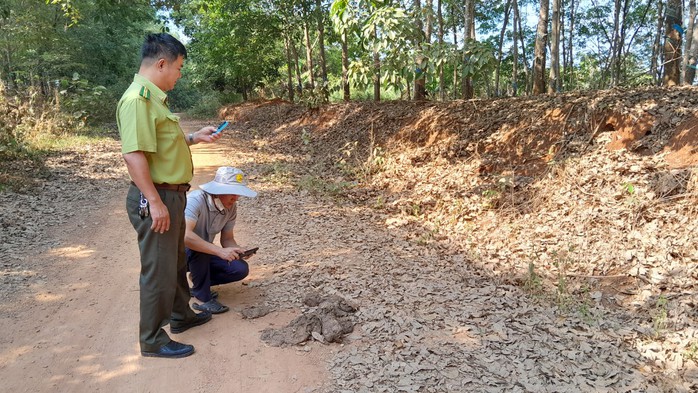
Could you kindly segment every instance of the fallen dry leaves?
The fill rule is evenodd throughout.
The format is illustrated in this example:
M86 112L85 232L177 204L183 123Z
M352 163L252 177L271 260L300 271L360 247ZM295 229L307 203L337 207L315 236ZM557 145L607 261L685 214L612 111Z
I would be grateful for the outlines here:
M687 391L696 390L698 308L695 289L698 277L695 203L697 194L691 156L696 140L675 133L696 117L696 88L575 93L558 96L444 103L352 103L306 110L283 103L269 106L243 105L229 110L232 117L242 113L240 138L249 138L256 148L261 179L277 179L280 174L301 190L300 199L315 193L329 206L308 214L300 230L281 226L280 233L295 232L277 245L304 255L280 262L269 286L287 280L360 302L361 333L349 351L341 351L331 366L340 387L349 391L470 391ZM304 207L288 200L284 215ZM681 152L682 160L667 160L667 156ZM330 243L319 253L316 240ZM287 300L293 303L300 293L290 293Z
M690 161L693 143L689 132L698 99L693 88L576 93L557 96L443 103L350 103L309 110L281 102L236 106L224 113L238 120L223 140L235 150L230 163L245 169L260 197L241 201L239 220L261 248L252 265L266 274L248 284L264 293L263 311L293 307L306 316L318 309L303 302L309 293L342 298L358 307L351 320L357 326L337 343L325 343L321 330L309 335L317 344L300 344L299 350L312 350L312 345L332 345L335 355L328 364L333 379L325 391L340 392L511 392L686 392L698 390L698 308L696 296L696 182L693 168L676 164ZM3 239L12 252L4 253L3 288L21 288L23 269L32 273L23 280L40 280L41 269L8 255L21 255L24 247L51 247L42 213L80 226L80 209L99 205L99 199L124 186L126 180L115 145L55 159L46 166L54 173L33 195L2 193ZM678 151L685 159L669 162L665 157Z

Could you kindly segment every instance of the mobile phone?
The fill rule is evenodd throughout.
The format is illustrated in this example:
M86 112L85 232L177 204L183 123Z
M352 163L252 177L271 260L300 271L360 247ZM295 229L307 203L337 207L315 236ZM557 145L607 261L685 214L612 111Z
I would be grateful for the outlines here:
M244 251L242 254L239 254L239 258L243 258L248 257L256 253L259 248L257 247Z
M225 121L219 125L217 129L217 130L212 134L215 135L219 133L228 126L229 122L227 121Z

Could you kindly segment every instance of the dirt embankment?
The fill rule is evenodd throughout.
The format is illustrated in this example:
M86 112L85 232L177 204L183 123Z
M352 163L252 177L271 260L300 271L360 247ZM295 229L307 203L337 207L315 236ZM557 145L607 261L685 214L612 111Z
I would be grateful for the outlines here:
M541 295L566 313L585 313L589 304L633 322L635 330L624 338L663 372L685 372L696 377L698 306L695 291L698 274L698 243L694 234L698 228L695 166L697 159L698 91L694 88L654 88L491 100L475 100L444 103L424 102L348 103L309 109L279 101L239 105L223 109L220 116L235 120L258 150L270 149L279 152L274 161L266 163L266 174L274 175L292 166L299 188L344 197L372 208L388 228L405 230L410 243L432 247L446 253L465 255L465 262L501 282L525 288L529 293Z
M235 165L246 171L259 198L241 201L240 240L260 247L245 285L222 286L219 296L232 310L182 337L197 346L197 354L180 362L141 359L136 348L138 249L123 209L123 193L128 182L116 140L49 157L40 178L19 164L15 176L26 176L34 186L20 192L0 192L3 253L0 262L0 324L6 333L0 341L0 375L8 389L51 392L61 388L120 391L169 389L173 391L436 392L474 391L569 392L689 392L698 390L696 278L695 156L696 90L687 88L638 90L448 103L406 102L338 104L310 110L279 101L252 103L224 109L223 116L235 120L217 146L195 146L196 184L208 180L218 165ZM310 293L325 299L346 299L350 312L319 313L325 306L308 301ZM261 338L279 338L280 332L284 348L268 347ZM350 334L343 324L345 318L354 325ZM296 336L301 322L309 329ZM190 131L204 124L187 123Z

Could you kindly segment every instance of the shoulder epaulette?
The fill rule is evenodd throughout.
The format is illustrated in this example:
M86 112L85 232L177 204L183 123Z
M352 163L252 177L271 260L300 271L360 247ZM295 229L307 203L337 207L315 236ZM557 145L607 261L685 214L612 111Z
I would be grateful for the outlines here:
M142 86L139 93L140 96L149 101L151 93L150 92L145 86Z

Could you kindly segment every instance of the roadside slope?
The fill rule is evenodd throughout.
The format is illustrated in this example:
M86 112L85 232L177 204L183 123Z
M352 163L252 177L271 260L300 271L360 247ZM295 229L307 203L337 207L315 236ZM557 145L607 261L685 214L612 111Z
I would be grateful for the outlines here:
M698 272L697 212L698 188L696 179L698 103L695 87L578 92L549 96L446 102L397 102L336 104L310 109L278 101L251 103L225 108L220 114L237 120L241 135L260 150L276 152L275 161L259 162L270 177L290 172L297 187L311 194L328 196L373 216L383 230L404 240L409 247L431 249L451 269L470 269L497 285L511 286L562 320L578 320L579 329L608 334L627 347L653 384L666 391L698 389L698 302L695 295ZM609 389L620 389L624 385L611 384ZM395 276L401 268L385 272Z

